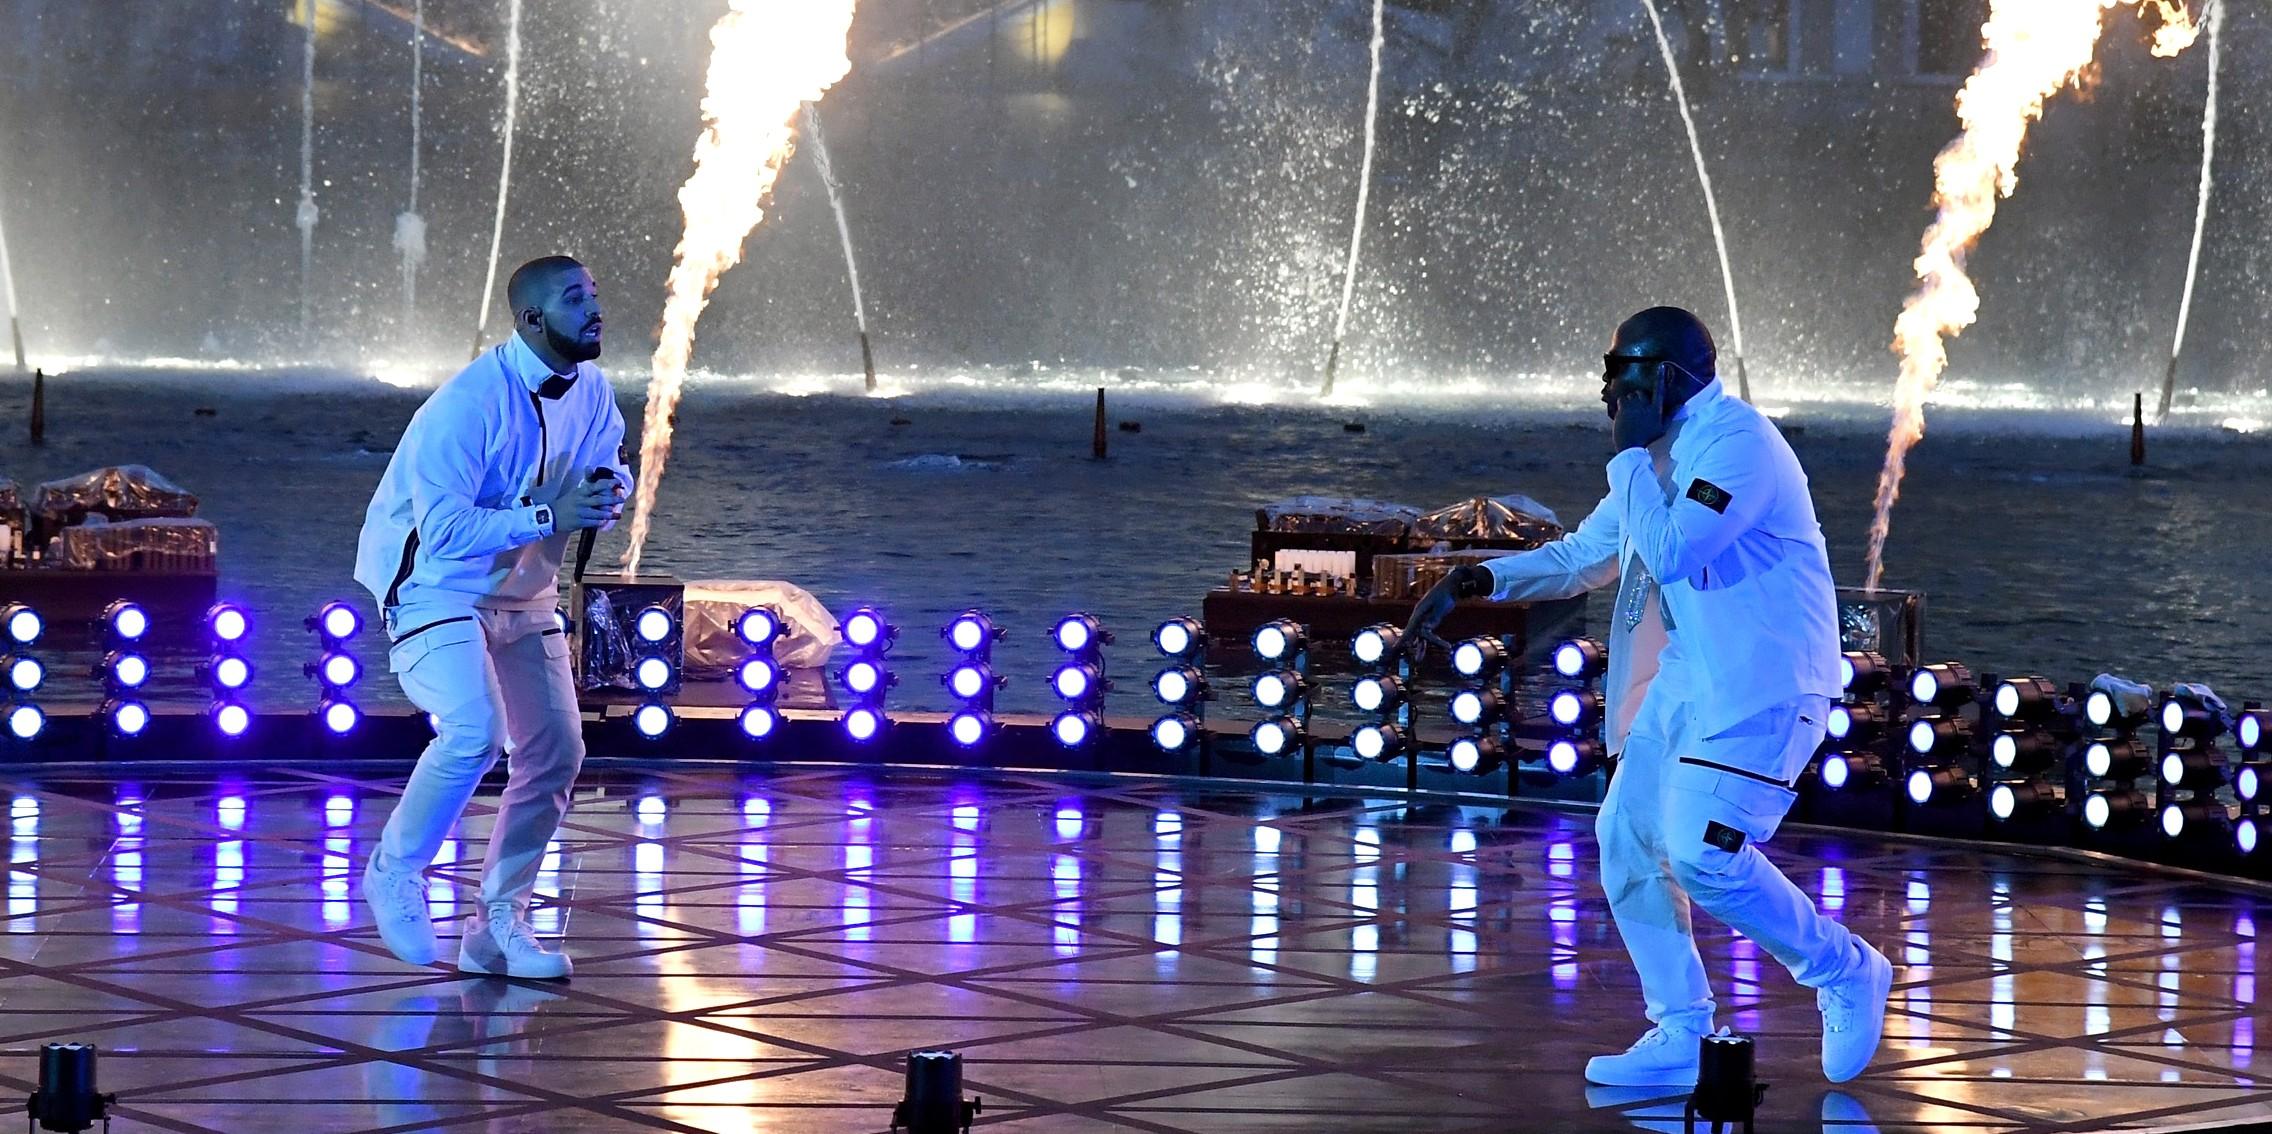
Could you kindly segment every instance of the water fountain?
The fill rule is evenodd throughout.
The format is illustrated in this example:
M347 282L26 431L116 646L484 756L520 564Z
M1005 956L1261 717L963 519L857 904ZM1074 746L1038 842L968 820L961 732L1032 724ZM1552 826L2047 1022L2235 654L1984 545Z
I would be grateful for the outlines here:
M858 267L846 209L825 138L817 103L807 103L804 109L804 124L816 171L823 183L833 211L845 256L864 371L866 391L872 393L878 388Z
M1673 49L1666 32L1655 0L1642 0L1667 70L1671 91L1679 110L1689 143L1712 231L1722 274L1740 397L1747 401L1751 399L1743 334L1726 238L1717 206L1715 193Z
M747 235L764 219L767 199L793 149L800 109L818 99L850 70L847 43L856 0L730 0L729 9L711 30L713 48L702 106L703 128L694 150L695 169L678 193L686 224L668 280L661 328L643 424L637 490L623 563L625 580L635 579L670 449L673 419L690 359L696 325L721 275L740 260Z
M517 119L519 72L522 45L521 32L522 0L509 0L502 152L491 245L469 354L477 356L483 348L486 336L486 325L497 277L511 176L514 138Z
M2202 15L2207 41L2207 85L2203 127L2202 158L2195 220L2173 343L2160 399L2157 420L2166 419L2171 408L2177 371L2183 350L2198 273L2206 220L2213 184L2213 161L2216 138L2218 106L2218 75L2221 55L2220 28L2223 17L2223 0L2209 0Z
M403 290L403 322L406 327L414 322L417 273L427 254L425 221L418 212L422 149L422 73L425 0L415 0L412 19L411 130L409 192L406 210L397 216L393 245L400 258Z
M1369 44L1370 70L1357 201L1345 271L1343 288L1320 396L1329 397L1333 394L1338 362L1352 305L1366 219L1376 146L1383 49L1385 45L1385 0L1374 0Z
M4 292L17 371L21 372L28 368L20 323L14 277L6 240L4 218L0 218L0 292Z
M1883 574L1883 552L1909 449L1923 436L1923 407L1947 365L1946 342L1976 320L1980 296L1964 268L1967 254L1994 221L1997 200L2017 189L2016 167L2028 130L2051 96L2077 82L2093 61L2106 10L2119 2L2158 9L2164 21L2153 38L2152 53L2166 58L2190 46L2198 29L2185 10L2166 0L1994 0L1982 32L1986 55L1956 97L1965 129L1935 160L1936 219L1925 233L1915 268L1919 282L1895 323L1895 348L1901 362L1888 450L1878 483L1868 545L1866 590L1876 592Z
M300 278L299 329L303 344L310 333L312 322L312 234L320 216L313 195L313 167L312 163L317 12L315 0L308 0L303 10L305 26L302 78L300 172L300 189L295 217L300 243Z

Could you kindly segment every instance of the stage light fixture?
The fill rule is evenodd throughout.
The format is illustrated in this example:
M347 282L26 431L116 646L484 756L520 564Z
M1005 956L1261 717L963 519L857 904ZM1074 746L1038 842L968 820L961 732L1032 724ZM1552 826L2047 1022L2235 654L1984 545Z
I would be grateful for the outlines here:
M2097 779L2112 779L2127 782L2135 779L2144 773L2148 765L2147 757L2129 740L2118 738L2109 740L2094 741L2085 747L2083 755L2084 768L2088 776Z
M361 664L354 656L344 653L330 653L323 657L317 665L317 675L323 685L335 689L345 689L354 685L362 674Z
M1070 702L1087 702L1102 695L1104 679L1096 666L1083 662L1076 662L1061 666L1051 676L1051 687L1060 699Z
M1837 703L1830 707L1826 716L1826 736L1830 741L1842 744L1864 745L1873 742L1884 733L1885 714L1878 705L1870 703L1849 704Z
M2058 745L2051 737L2039 731L2003 731L1991 738L1989 754L1991 763L2004 773L2023 773L2041 766L2055 757Z
M234 692L247 688L253 677L253 668L247 659L234 655L220 655L210 658L204 670L208 683L218 692Z
M675 716L667 706L656 702L649 702L637 706L632 715L632 725L642 738L653 740L665 735L675 724Z
M2194 837L2204 837L2221 833L2230 819L2222 804L2212 799L2197 798L2189 801L2174 801L2163 804L2158 813L2158 825L2164 838L2173 841Z
M1451 656L1452 667L1460 677L1474 681L1484 681L1496 676L1505 665L1506 654L1504 645L1496 638L1483 637L1462 641L1454 647Z
M978 745L990 736L993 730L993 723L990 715L982 710L964 710L953 715L948 721L948 732L951 739L958 745L966 748Z
M99 712L116 735L129 738L138 736L145 731L151 720L151 715L146 705L136 699L114 698L104 702Z
M2142 710L2125 710L2114 695L2104 690L2092 690L2086 695L2084 704L2086 721L2100 728L2127 729L2134 728L2146 721L2148 715Z
M2038 676L2026 676L2003 681L1997 686L1992 696L1992 708L1996 714L2007 719L2032 719L2050 715L2057 710L2057 687L2048 679Z
M2142 796L2132 790L2094 792L2085 797L2082 812L2085 825L2094 831L2102 831L2116 825L2134 822L2144 814L2145 803Z
M1923 808L1935 800L1943 800L1969 789L1972 783L1959 768L1913 768L1902 784L1902 791L1908 792L1908 801Z
M2222 759L2212 749L2171 750L2162 754L2158 763L2159 780L2170 790L2189 789L2212 791L2222 784Z
M2245 752L2253 752L2263 747L2267 723L2272 721L2272 711L2251 706L2238 713L2234 719L2233 732L2237 746Z
M744 611L735 621L736 635L747 645L754 648L765 648L774 646L782 633L783 625L779 614L770 607L753 607Z
M1941 758L1952 757L1965 747L1966 731L1961 720L1943 718L1924 718L1912 722L1907 733L1908 746L1917 756Z
M1286 710L1305 699L1308 693L1308 683L1300 673L1291 670L1262 673L1253 679L1251 693L1255 703L1264 709Z
M307 625L323 639L327 647L334 648L354 638L362 628L362 616L355 607L343 601L333 601L323 605L314 617L308 620Z
M1604 704L1600 694L1590 690L1562 689L1553 694L1549 701L1549 715L1556 725L1568 729L1584 729L1600 723Z
M353 731L361 721L361 713L353 703L343 698L332 697L323 699L318 706L317 715L324 728L334 735L343 736Z
M211 722L223 737L234 738L241 736L249 729L252 722L250 711L243 705L231 702L222 702L214 705L210 711Z
M1919 705L1945 709L1959 706L1973 699L1976 689L1975 679L1968 667L1958 662L1944 662L1921 667L1912 674L1909 691L1912 700Z
M881 651L887 649L897 635L897 628L890 625L878 611L871 607L858 607L841 622L839 629L843 640L857 651Z
M556 606L553 615L555 628L561 635L567 635L572 629L572 621L564 609Z
M1251 638L1251 646L1256 656L1265 661L1285 662L1304 652L1307 646L1307 629L1292 620L1280 619L1265 624L1255 630Z
M1052 628L1052 638L1059 649L1067 653L1084 654L1110 644L1113 639L1096 617L1085 613L1073 613L1062 617Z
M754 696L769 696L777 693L780 677L779 665L771 658L760 656L746 658L736 670L737 684L746 692Z
M96 673L112 692L138 689L145 685L150 675L149 661L140 654L122 650L115 650L106 654L99 662Z
M1097 715L1089 711L1073 710L1059 713L1051 722L1051 733L1060 745L1069 749L1084 746L1103 730L1103 723Z
M663 642L669 638L676 625L676 620L669 610L659 605L651 605L637 612L633 622L634 633L639 640L650 645Z
M13 655L0 660L0 669L4 669L9 688L18 693L31 693L39 688L45 677L45 666L35 658L23 655Z
M2203 739L2216 735L2221 729L2221 723L2214 712L2199 703L2173 697L2164 701L2160 707L2159 720L2161 731L2168 737L2180 737Z
M1351 686L1351 701L1353 706L1364 713L1391 714L1406 702L1406 696L1402 684L1394 675L1374 674L1359 677Z
M2009 821L2020 815L2039 813L2056 806L2058 801L2047 785L2034 782L2018 783L1997 783L1990 788L1987 799L1989 812L1997 821Z
M2233 778L2235 798L2244 804L2254 804L2258 802L2262 791L2265 765L2245 763L2236 767Z
M738 724L744 736L752 740L766 740L773 736L781 724L778 712L767 704L753 704L743 707L738 716Z
M1840 663L1841 687L1849 697L1859 698L1867 696L1886 686L1890 682L1891 668L1882 654L1874 651L1853 651L1842 654Z
M864 706L854 708L843 714L841 722L846 733L852 740L865 743L876 739L884 729L888 719L878 709Z
M1555 673L1564 679L1589 681L1606 673L1607 659L1606 648L1598 641L1591 639L1571 639L1558 644L1552 656L1552 663Z
M958 665L948 672L943 681L951 695L961 700L972 701L986 697L995 690L997 679L983 662L969 661Z
M44 620L35 609L21 602L12 602L0 607L0 629L4 629L8 641L17 646L29 646L35 644L44 632Z
M1590 739L1563 737L1550 742L1546 751L1545 761L1548 769L1561 776L1575 776L1590 772L1601 762L1602 750L1598 742Z
M673 671L667 659L651 656L640 659L634 666L633 674L635 683L641 690L652 693L665 689L669 685Z
M1151 685L1156 699L1164 704L1181 706L1204 698L1208 684L1203 672L1192 666L1173 666L1157 672Z
M1401 630L1393 625L1384 623L1361 629L1351 640L1351 652L1356 661L1367 666L1382 666L1395 657L1401 644Z
M1862 762L1867 758L1857 753L1830 752L1823 755L1817 769L1817 778L1824 788L1835 791L1844 789L1860 774Z
M1479 689L1461 689L1454 693L1448 703L1448 711L1455 722L1467 727L1478 728L1497 721L1504 715L1504 700L1497 689Z
M1382 761L1392 759L1403 752L1406 743L1403 735L1393 724L1365 724L1352 731L1350 743L1357 756L1370 761Z
M1186 617L1176 617L1162 622L1153 632L1152 639L1157 650L1164 656L1171 658L1191 658L1202 652L1206 639L1203 625L1196 620Z
M74 1043L49 1043L42 1048L36 1088L27 1100L27 1129L35 1120L42 1129L53 1132L82 1132L101 1122L108 1133L111 1116L109 1108L116 1104L116 1095L99 1092L96 1058L97 1050L93 1045Z
M1150 728L1150 735L1156 747L1165 752L1179 752L1186 748L1199 733L1200 723L1196 717L1186 713L1170 713L1157 719Z
M1250 730L1250 739L1260 754L1273 757L1285 754L1300 743L1303 733L1299 722L1290 717L1281 716L1263 720L1255 724Z
M109 637L115 642L137 642L146 635L150 627L150 619L145 609L138 604L121 598L106 605L101 614L101 623Z
M2258 848L2260 834L2257 820L2252 817L2243 817L2234 823L2234 833L2235 851L2244 856L2252 856Z
M232 603L222 602L214 605L206 611L205 624L210 637L215 643L236 644L245 639L250 629L250 619L244 609Z
M953 650L967 656L982 656L990 653L992 646L1005 634L983 612L973 609L958 614L941 631L942 636Z
M1454 739L1446 750L1446 758L1453 770L1463 774L1487 774L1498 769L1503 763L1502 751L1495 738L1480 736L1466 736Z
M35 705L19 704L8 709L8 726L10 734L19 740L30 740L39 736L44 729L46 721L44 712Z
M879 662L869 659L858 659L847 664L839 673L839 681L846 690L857 697L869 697L882 693L892 682L891 674Z

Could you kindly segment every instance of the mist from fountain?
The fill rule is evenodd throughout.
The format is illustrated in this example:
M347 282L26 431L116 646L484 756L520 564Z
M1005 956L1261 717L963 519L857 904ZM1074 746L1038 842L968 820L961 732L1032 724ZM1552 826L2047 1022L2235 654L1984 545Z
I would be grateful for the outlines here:
M425 0L415 0L413 11L410 123L411 129L409 192L406 210L396 218L393 246L399 257L403 292L403 323L406 328L414 322L417 272L427 256L426 223L418 211L422 150L422 76Z
M827 145L817 103L806 103L803 113L806 139L811 147L814 166L823 183L833 212L843 248L853 300L855 320L861 350L866 390L872 393L878 388L858 266L846 208Z
M2172 347L2156 420L2166 420L2171 410L2178 365L2183 351L2197 279L2207 215L2213 187L2213 165L2217 128L2221 52L2220 31L2224 6L2221 0L2209 0L2202 17L2207 41L2207 87L2202 132L2202 157L2195 221Z
M320 215L313 195L313 161L314 95L317 25L316 0L308 0L304 9L305 29L302 75L300 172L300 189L295 216L300 245L300 279L299 326L301 339L304 345L312 327L312 236Z
M0 216L0 293L4 293L14 351L16 367L19 372L27 369L27 360L23 343L14 277L6 239L4 216Z
M1333 395L1338 362L1353 301L1368 208L1377 136L1383 52L1385 44L1385 0L1374 0L1369 45L1370 69L1357 200L1340 301L1320 395L1327 398Z
M1711 227L1722 275L1740 398L1751 400L1743 333L1727 242L1716 201L1716 196L1672 46L1666 32L1655 0L1642 0L1666 67L1672 94L1676 102L1685 129Z
M522 50L521 30L522 0L509 0L505 83L505 102L502 135L502 154L491 241L485 281L481 292L469 355L479 355L485 342L487 320L496 285L511 177L514 139L518 114L520 66Z

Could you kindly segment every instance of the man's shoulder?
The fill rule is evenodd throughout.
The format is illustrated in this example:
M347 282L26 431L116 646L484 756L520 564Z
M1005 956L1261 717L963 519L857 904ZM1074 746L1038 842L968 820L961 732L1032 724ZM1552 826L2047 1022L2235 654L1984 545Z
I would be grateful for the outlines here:
M466 367L437 387L422 406L417 416L423 417L437 413L458 417L483 412L496 402L496 392L504 374L492 352L485 352Z

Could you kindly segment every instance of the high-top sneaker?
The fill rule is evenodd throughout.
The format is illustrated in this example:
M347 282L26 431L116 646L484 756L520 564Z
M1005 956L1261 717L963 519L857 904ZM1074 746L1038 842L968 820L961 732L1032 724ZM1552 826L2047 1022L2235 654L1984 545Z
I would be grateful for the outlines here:
M500 904L470 918L462 941L458 967L461 972L539 980L564 980L571 975L572 963L566 954L546 951L536 939L528 923L520 917L513 906Z

